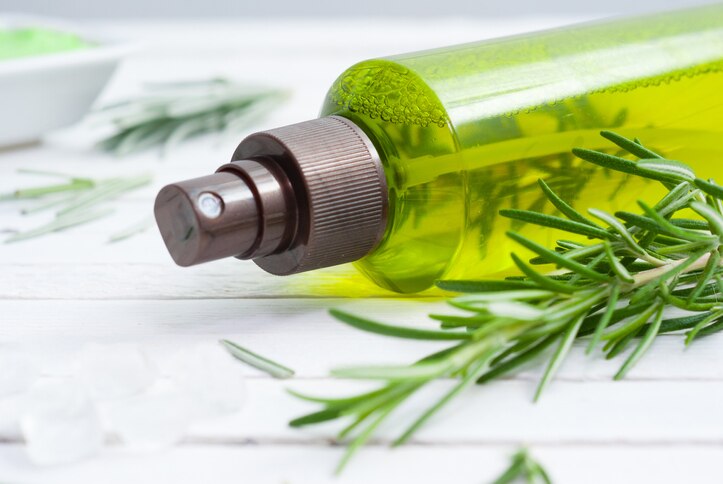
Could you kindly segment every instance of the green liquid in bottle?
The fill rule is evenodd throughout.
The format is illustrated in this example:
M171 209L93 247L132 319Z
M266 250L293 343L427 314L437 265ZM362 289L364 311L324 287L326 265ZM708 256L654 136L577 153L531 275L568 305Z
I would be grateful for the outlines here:
M510 228L549 246L558 237L554 231L520 224L498 216L502 207L554 211L536 184L539 177L580 210L593 207L612 211L630 207L637 199L652 200L663 192L657 184L619 175L580 162L569 153L573 146L607 150L612 146L598 135L601 129L611 129L627 137L636 137L663 156L690 164L699 176L723 179L723 5L685 11L568 28L362 62L350 68L337 79L328 95L321 114L339 114L355 122L370 136L382 158L390 191L389 223L382 244L355 265L379 285L400 292L414 292L430 287L437 278L464 279L508 274L512 265L509 252L525 253L505 237Z

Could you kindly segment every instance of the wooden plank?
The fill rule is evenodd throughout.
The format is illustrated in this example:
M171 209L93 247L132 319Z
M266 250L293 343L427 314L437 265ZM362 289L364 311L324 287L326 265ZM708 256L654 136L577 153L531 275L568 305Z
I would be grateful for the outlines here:
M265 448L229 448L217 449L188 445L158 454L138 457L116 450L107 451L102 458L83 464L54 469L36 470L27 465L20 449L14 446L0 446L0 461L8 464L7 479L19 482L33 477L48 483L71 482L102 482L106 483L153 482L196 483L211 480L216 483L237 483L241 479L260 484L274 482L315 483L343 483L396 482L432 483L449 482L450 477L458 484L488 482L502 471L507 462L505 457L513 450L508 447L405 448L389 453L381 449L370 449L361 454L340 479L332 478L330 468L340 453L340 449L310 449L292 446L273 450ZM694 481L701 484L718 482L715 461L721 457L721 449L682 446L662 449L534 448L535 455L545 464L556 483L584 483L639 482L676 483ZM447 462L451 466L440 466L438 462Z
M554 383L538 403L531 402L535 384L523 381L502 381L472 388L440 412L415 434L410 442L414 445L511 445L523 442L531 444L600 445L692 445L723 446L723 417L719 411L723 402L723 385L706 382L669 382L659 381L589 382L559 381ZM349 421L344 419L302 429L292 429L287 424L291 419L319 409L318 405L299 400L285 392L290 388L305 394L320 396L346 396L368 389L371 385L348 381L299 379L286 382L261 378L251 378L246 381L247 397L245 407L233 415L195 422L186 433L189 441L211 445L236 445L256 443L260 445L327 445ZM452 381L436 381L409 399L378 430L372 443L387 446L406 429L419 414L451 388ZM21 437L11 421L22 406L22 399L17 399L15 408L7 400L3 407L3 423L0 427L0 440L19 442ZM123 405L122 401L99 402L101 410L110 405Z
M149 252L158 258L159 263L142 263L127 261L89 263L85 261L41 264L28 262L21 264L0 264L0 271L13 277L0 279L0 299L201 299L291 297L329 297L352 298L367 297L424 298L443 295L442 291L428 291L422 294L406 295L397 294L376 286L350 265L341 266L285 277L273 276L260 269L251 261L225 260L188 268L181 268L175 265L158 240L160 236L153 229L147 234L121 243L110 245L104 253L117 251L128 260ZM76 248L77 257L81 257L80 250ZM70 259L75 255L66 254Z
M178 484L206 482L236 484L242 481L257 484L292 482L296 484L364 484L385 482L427 484L450 482L457 484L477 484L490 481L505 469L514 447L497 445L399 448L391 452L382 448L369 448L362 451L340 477L334 477L331 472L342 452L341 448L294 445L272 447L251 445L227 447L216 447L188 444L158 453L144 455L132 454L116 447L105 451L101 457L78 464L51 468L35 468L29 463L19 445L0 445L0 478L7 482L42 482L48 484L95 482L112 484L172 482ZM556 484L605 484L626 482L668 484L691 482L698 484L720 483L718 464L723 452L719 446L696 446L684 445L660 447L600 446L576 446L534 446L532 452L545 466Z
M368 334L349 327L331 318L327 313L328 308L338 307L374 318L404 325L435 326L426 317L427 312L447 309L443 304L421 300L300 298L296 299L238 299L164 301L150 300L115 301L12 301L0 301L0 342L22 347L48 363L48 371L64 373L58 363L89 342L130 342L144 345L161 360L178 349L200 342L214 342L220 338L230 338L256 351L279 359L297 370L301 377L323 377L330 368L350 364L391 363L400 364L409 363L444 346L436 342L410 341ZM629 379L646 380L679 380L720 381L723 377L723 356L719 350L723 335L702 338L686 350L680 335L661 335L646 356L630 374ZM578 343L559 373L559 378L585 381L610 379L623 359L606 360L599 354L589 357L583 354L583 344ZM538 361L518 376L524 380L537 379L542 366Z
M614 445L628 443L639 445L687 443L692 444L723 445L723 418L718 410L723 404L723 385L706 382L611 381L589 382L559 381L553 384L537 405L531 402L535 384L523 381L503 381L486 386L476 387L444 409L413 437L413 442L420 444L457 443L478 444L527 442L531 444L546 443L568 444L603 443ZM292 388L303 393L326 396L348 395L370 386L338 381L312 380L284 383L265 380L248 380L249 396L247 408L239 414L197 424L189 431L191 437L229 443L256 439L270 441L300 441L332 439L342 427L338 422L301 430L291 429L285 425L290 419L320 408L315 405L300 401L285 394L285 388ZM393 419L381 426L376 441L387 444L400 434L412 420L451 387L452 382L435 382L399 408Z

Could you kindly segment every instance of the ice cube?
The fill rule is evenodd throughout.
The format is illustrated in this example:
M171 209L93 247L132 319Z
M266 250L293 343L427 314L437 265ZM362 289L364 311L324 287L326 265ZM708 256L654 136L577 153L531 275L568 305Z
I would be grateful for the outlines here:
M87 393L81 386L70 380L65 379L53 381L40 381L30 389L26 402L26 406L20 417L20 427L26 443L26 450L31 461L39 465L52 465L73 462L96 454L102 447L103 433L98 413Z
M25 401L28 395L21 393L7 396L0 398L0 433L4 438L15 439L20 438L21 433L19 425L19 419L21 413L25 407Z
M158 392L151 392L115 402L108 410L107 415L111 427L129 449L136 451L152 451L162 449L177 443L182 439L191 421L192 415L192 408L186 396L176 390L165 390Z
M82 381L88 386L92 397L99 399L112 399L128 397L137 394L150 387L157 377L157 369L140 347L128 344L90 344L80 351L78 372Z
M39 370L35 363L28 355L16 350L4 347L0 347L0 398L25 392L29 389L39 376Z
M199 418L209 418L234 413L241 409L245 401L246 389L243 367L219 345L215 344L198 345L178 356L172 368L172 378L182 392L188 394L195 406L195 416Z

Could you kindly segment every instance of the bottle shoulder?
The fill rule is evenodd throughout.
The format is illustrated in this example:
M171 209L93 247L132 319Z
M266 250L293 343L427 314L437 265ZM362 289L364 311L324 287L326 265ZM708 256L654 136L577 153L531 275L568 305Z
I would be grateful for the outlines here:
M443 105L434 91L415 70L399 62L388 59L372 59L355 64L343 72L334 82L328 92L322 108L322 115L342 114L348 113L391 124L426 127L435 125L441 127L447 126L448 120Z

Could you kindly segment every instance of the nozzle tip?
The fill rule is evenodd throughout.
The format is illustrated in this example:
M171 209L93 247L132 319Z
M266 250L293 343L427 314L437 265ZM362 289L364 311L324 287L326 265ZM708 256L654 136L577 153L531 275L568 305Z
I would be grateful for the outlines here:
M234 174L222 172L166 186L158 194L155 203L155 218L166 247L176 264L184 267L227 257L242 255L253 248L259 233L259 223L257 206L252 192L243 180Z

